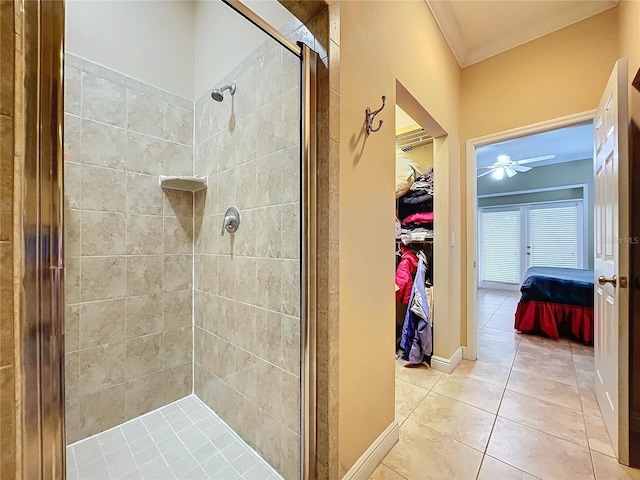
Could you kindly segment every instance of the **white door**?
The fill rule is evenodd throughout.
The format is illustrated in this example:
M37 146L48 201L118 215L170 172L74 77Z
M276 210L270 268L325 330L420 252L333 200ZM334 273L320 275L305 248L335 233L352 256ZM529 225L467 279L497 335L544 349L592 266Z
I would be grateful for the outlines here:
M621 463L628 463L628 289L626 284L629 273L629 252L627 238L629 234L628 138L627 71L627 59L621 59L616 63L594 118L595 200L595 393L617 456Z

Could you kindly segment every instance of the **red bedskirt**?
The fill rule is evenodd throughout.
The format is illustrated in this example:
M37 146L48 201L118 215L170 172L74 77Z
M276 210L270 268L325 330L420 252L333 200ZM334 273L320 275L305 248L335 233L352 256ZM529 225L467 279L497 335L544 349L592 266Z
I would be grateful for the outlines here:
M594 308L537 301L520 301L518 304L515 316L515 329L524 332L541 332L550 338L557 339L562 335L569 335L582 342L589 345L593 344L594 328Z

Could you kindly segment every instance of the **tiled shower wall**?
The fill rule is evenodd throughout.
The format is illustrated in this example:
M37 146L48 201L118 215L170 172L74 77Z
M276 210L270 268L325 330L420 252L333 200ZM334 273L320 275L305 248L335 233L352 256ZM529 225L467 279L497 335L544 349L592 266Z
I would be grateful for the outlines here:
M300 165L299 151L300 119L299 60L270 39L248 57L218 84L237 81L237 91L232 98L227 91L223 103L214 102L208 93L196 101L195 116L196 149L195 166L197 175L209 175L209 190L195 194L195 393L286 478L298 478L300 434ZM237 234L220 236L224 214L227 208L235 205L240 209L242 220Z
M193 103L68 53L65 59L65 154L66 356L67 442L72 443L192 393L192 276L193 254L193 193L164 190L159 187L159 175L191 175L193 171Z

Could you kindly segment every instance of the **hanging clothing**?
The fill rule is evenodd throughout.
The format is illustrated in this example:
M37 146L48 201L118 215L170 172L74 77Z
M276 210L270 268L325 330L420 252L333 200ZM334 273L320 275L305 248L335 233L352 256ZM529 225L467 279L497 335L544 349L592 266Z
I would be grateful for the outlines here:
M430 314L428 301L425 284L426 264L422 256L420 256L407 311L404 322L401 341L400 345L403 350L403 359L408 361L413 364L420 364L427 358L431 357L433 348L432 341L432 333L430 321Z
M404 247L401 247L402 258L396 271L396 286L398 287L396 291L396 300L405 305L409 303L409 300L413 286L413 278L416 273L418 264L418 259L415 251Z

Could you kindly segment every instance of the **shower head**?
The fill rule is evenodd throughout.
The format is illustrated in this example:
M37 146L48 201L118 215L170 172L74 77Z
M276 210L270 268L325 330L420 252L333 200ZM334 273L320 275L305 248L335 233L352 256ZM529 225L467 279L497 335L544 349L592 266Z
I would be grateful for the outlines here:
M218 102L222 102L224 98L223 95L224 91L229 90L232 97L235 93L236 89L236 84L234 81L233 83L226 85L225 85L218 89L213 89L211 93L211 97L216 101Z

